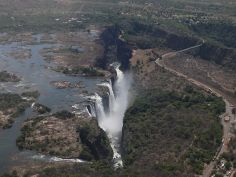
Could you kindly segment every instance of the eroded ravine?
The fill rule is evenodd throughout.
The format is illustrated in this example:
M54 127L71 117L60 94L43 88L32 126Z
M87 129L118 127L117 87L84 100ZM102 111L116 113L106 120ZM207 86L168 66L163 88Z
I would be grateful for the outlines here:
M114 165L117 169L117 167L121 167L124 165L123 164L120 152L120 147L123 123L123 120L125 112L126 111L129 104L130 97L129 92L130 86L131 88L132 79L131 74L122 72L119 68L119 66L115 67L117 78L113 86L112 85L111 81L100 84L98 85L109 88L108 89L109 101L109 107L107 112L106 112L103 104L102 97L97 94L96 95L91 97L95 102L96 113L99 126L106 132L110 140L111 146L113 150L113 157Z

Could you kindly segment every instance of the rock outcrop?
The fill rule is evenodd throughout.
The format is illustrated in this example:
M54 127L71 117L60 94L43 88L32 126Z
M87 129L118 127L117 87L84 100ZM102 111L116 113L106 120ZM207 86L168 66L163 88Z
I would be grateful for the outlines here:
M124 41L120 38L121 32L122 34L120 27L116 26L109 26L111 27L106 27L108 28L104 30L100 37L101 42L104 48L104 50L103 57L97 59L97 61L96 65L104 69L107 69L111 63L118 62L122 63L121 64L121 68L124 70L130 69L129 68L129 59L131 58L132 54L132 48Z
M17 140L17 144L20 149L24 149L35 150L43 154L56 156L64 158L79 158L90 161L103 159L104 160L111 160L113 155L112 150L110 146L109 141L104 131L100 129L97 123L94 119L86 117L78 117L71 113L67 111L63 111L50 115L44 116L40 116L36 118L30 119L25 123L22 129L22 134Z

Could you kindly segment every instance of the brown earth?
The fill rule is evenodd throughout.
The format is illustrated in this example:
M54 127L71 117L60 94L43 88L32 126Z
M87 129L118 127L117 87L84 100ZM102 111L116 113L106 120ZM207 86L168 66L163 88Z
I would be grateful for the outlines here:
M133 52L133 56L130 61L131 61L132 70L134 71L134 79L138 81L137 85L141 87L152 89L161 89L165 88L166 91L170 91L174 90L178 92L180 92L187 85L188 85L184 79L175 76L171 73L166 71L162 68L157 66L154 61L157 57L155 53L152 49L142 50L141 49ZM160 53L164 54L166 51L164 50Z
M207 81L208 83L212 85L216 85L227 92L235 93L236 89L236 84L235 71L227 69L219 65L203 60L200 58L196 58L190 55L185 55L181 54L173 57L168 58L164 60L163 61L169 66L176 69L189 76L198 79Z
M53 43L62 44L62 46L53 48L43 49L41 52L45 59L56 63L65 66L93 66L95 63L97 58L102 56L103 52L103 48L98 39L98 37L100 33L100 31L95 31L96 35L92 36L91 32L86 32L80 31L82 32L57 33L55 35L54 33L55 37L51 42Z
M26 149L35 150L43 154L56 156L64 158L81 158L86 160L99 159L112 159L112 151L105 133L99 128L95 119L90 118L86 116L76 116L66 111L61 112L46 116L42 116L35 118L26 121L22 129L22 135L18 138L17 143L18 147Z
M53 116L49 116L41 120L38 117L38 121L36 120L30 120L25 123L24 127L27 127L32 128L31 132L24 137L24 143L23 147L27 149L35 149L39 151L40 152L45 152L48 154L55 155L59 155L62 157L70 158L71 157L78 157L81 151L82 151L82 147L79 141L78 142L79 137L77 133L76 132L76 124L78 127L78 121L74 123L75 119L62 120L57 118Z

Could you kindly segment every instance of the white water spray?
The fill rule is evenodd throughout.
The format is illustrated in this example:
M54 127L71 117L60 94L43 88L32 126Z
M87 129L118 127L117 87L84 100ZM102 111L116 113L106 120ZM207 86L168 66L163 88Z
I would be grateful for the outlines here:
M50 162L64 162L79 163L86 163L86 161L79 159L65 159L57 157L52 157L44 155L35 155L30 158L37 160L42 160Z
M92 117L96 117L95 109L94 109L93 105L89 104L91 105L87 105L86 110L89 116Z
M106 115L104 110L103 101L102 103L102 98L103 97L99 96L96 92L95 95L90 97L90 99L95 100L95 109L96 109L95 111L97 116L98 122L98 123L102 121L102 120Z
M118 68L120 67L116 67L117 79L114 84L114 86L112 89L112 85L111 81L99 85L102 86L107 87L109 90L109 112L105 113L103 104L102 99L98 94L94 94L96 95L92 97L89 97L95 100L95 105L97 116L99 126L106 132L110 140L111 146L113 150L114 156L113 154L114 163L115 167L121 167L124 165L123 164L120 153L119 154L120 148L120 143L122 131L124 114L128 106L129 100L129 91L131 84L132 80L130 74L125 74ZM113 89L114 88L115 93L114 95Z
M113 90L111 81L107 82L106 82L98 85L106 87L109 89L109 94L108 92L109 96L109 111L112 112L113 110L112 109L114 108L115 96Z

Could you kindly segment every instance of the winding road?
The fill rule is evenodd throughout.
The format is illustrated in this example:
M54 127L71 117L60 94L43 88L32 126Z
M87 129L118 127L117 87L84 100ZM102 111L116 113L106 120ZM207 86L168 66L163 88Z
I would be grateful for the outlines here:
M226 107L226 112L220 116L222 125L223 127L223 131L222 144L216 154L211 163L205 166L203 173L200 177L210 177L214 168L216 164L216 160L221 156L221 154L227 151L227 143L233 135L230 130L231 124L231 123L235 121L235 117L232 113L232 110L235 105L226 98L221 92L210 86L195 79L191 78L188 76L166 65L162 60L173 56L179 53L187 51L201 46L204 44L200 44L189 48L174 52L171 52L163 55L159 58L155 60L155 63L159 66L172 73L178 76L183 78L201 88L209 92L209 91L213 93L218 97L222 97L225 103ZM224 119L227 115L230 119L230 121L225 121Z

